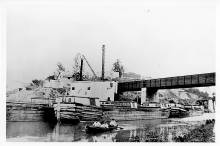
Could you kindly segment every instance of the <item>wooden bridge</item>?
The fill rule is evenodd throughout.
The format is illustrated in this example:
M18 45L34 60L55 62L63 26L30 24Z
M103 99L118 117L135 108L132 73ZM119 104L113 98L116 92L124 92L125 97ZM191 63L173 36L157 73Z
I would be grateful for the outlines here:
M145 80L134 81L124 82L119 82L118 85L118 93L124 92L127 91L141 91L142 88L157 89L166 89L185 88L200 87L211 86L215 86L215 81L216 83L215 76L215 72L211 73L197 74L192 75L180 76L173 77L161 78Z

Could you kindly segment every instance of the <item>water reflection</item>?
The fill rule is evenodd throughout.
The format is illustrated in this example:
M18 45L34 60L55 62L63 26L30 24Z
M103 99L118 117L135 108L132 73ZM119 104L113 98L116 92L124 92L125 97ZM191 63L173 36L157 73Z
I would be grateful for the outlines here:
M108 132L101 134L91 135L87 135L87 137L82 141L95 142L114 142L117 140L115 138L117 134L116 130L115 132Z
M172 123L171 125L165 124L161 125L153 122L154 123L142 125L141 128L134 129L128 130L123 130L118 132L115 138L117 142L158 142L169 142L173 141L175 136L178 136L187 132L188 132L190 125L177 123ZM164 126L165 125L167 126Z
M77 141L81 140L81 137L84 137L86 133L85 132L85 127L86 123L81 123L77 125L65 124L57 124L54 129L51 135L51 139L53 139L50 141L64 141L66 142Z
M19 137L23 137L27 136L32 137L43 137L47 136L47 134L52 132L55 126L54 124L50 124L45 122L7 122L6 125L6 137L8 138Z
M71 142L76 141L99 142L156 142L170 142L174 140L174 137L182 135L188 132L192 127L192 125L187 124L179 122L174 122L171 120L155 120L151 120L129 121L125 121L117 123L124 129L119 129L111 132L107 132L99 134L94 135L85 133L86 122L77 125L65 124L57 124L55 125L43 122L7 122L7 132L6 136L8 141L56 141Z

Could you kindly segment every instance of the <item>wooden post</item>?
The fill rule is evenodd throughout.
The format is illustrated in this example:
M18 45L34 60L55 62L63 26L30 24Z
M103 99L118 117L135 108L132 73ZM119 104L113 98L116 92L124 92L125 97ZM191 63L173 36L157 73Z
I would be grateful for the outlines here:
M60 102L61 102L59 97L57 104L57 121L60 122Z
M141 105L146 102L147 94L147 88L141 88Z

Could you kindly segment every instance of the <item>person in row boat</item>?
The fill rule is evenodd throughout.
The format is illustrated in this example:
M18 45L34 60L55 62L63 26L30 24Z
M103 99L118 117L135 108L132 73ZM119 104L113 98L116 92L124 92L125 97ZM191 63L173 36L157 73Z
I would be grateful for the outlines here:
M113 127L117 126L117 124L115 120L113 119L109 122L110 123L103 121L101 123L97 121L96 120L93 124L94 127L96 127L109 128L109 126Z
M100 126L103 128L109 128L109 125L106 123L104 123Z
M96 120L93 124L94 127L101 127L101 123L97 121Z
M112 119L109 124L111 126L115 126L113 127L118 126L115 120L113 119Z

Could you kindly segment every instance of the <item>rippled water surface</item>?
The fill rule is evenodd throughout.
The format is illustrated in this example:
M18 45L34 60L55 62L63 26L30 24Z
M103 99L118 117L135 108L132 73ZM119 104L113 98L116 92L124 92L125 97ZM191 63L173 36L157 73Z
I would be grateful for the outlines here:
M159 119L155 120L150 120L128 121L117 122L121 128L117 130L111 132L107 132L99 134L87 134L85 131L85 126L90 123L86 122L82 122L76 125L68 124L51 124L44 122L7 122L6 127L7 125L6 132L7 141L58 141L71 142L76 141L99 142L97 141L106 142L104 141L113 142L132 142L136 141L147 142L165 142L174 141L174 137L179 136L187 132L191 129L201 124L201 122L195 122L191 123L178 120L166 119L164 120Z

